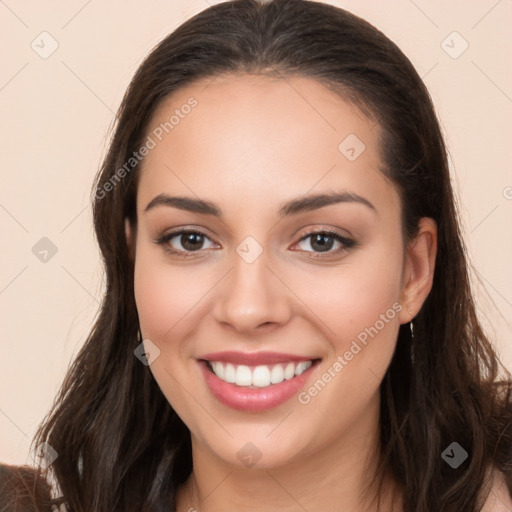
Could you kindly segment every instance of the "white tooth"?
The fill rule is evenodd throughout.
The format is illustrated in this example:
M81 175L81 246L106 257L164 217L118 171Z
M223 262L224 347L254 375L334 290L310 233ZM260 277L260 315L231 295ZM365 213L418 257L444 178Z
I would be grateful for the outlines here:
M301 361L297 366L295 371L295 375L298 376L300 375L311 366L312 362L310 361Z
M289 362L284 371L284 379L289 380L294 377L295 373L295 364L291 362Z
M219 362L212 362L211 364L213 368L213 370L217 377L221 379L222 380L224 380L224 368L223 363Z
M271 382L270 375L270 369L266 366L258 366L253 370L252 381L254 386L260 387L264 387L269 386Z
M281 364L272 365L272 371L268 365L261 365L254 368L244 365L234 365L230 363L224 363L217 361L211 361L210 364L216 376L223 381L236 384L238 386L254 386L262 388L270 386L272 384L278 384L285 380L289 380L296 376L300 375L312 365L312 361L304 361L297 363L290 362L285 366Z
M229 383L235 383L236 381L236 371L234 365L230 363L227 363L224 370L224 380Z
M252 376L251 369L247 366L243 365L239 365L236 370L236 378L235 383L239 386L248 386L252 385Z
M278 364L273 367L271 372L270 373L270 381L272 384L276 384L281 383L284 379L284 370L282 365Z

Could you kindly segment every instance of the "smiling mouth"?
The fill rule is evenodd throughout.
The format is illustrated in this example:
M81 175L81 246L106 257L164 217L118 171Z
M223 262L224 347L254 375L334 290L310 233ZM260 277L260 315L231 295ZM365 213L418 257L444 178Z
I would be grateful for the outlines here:
M209 371L222 381L241 387L254 389L270 387L295 378L299 376L312 366L317 364L322 360L318 358L305 361L292 361L278 364L251 366L218 361L203 360Z

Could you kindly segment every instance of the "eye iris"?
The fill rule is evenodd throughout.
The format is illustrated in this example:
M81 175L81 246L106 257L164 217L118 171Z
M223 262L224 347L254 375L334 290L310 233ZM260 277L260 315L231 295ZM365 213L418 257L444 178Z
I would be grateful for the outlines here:
M329 250L332 248L333 238L332 236L324 234L316 234L313 238L311 243L314 248L315 248L315 243L319 243L320 252L324 252ZM325 239L330 239L330 243L325 241L327 240Z
M195 250L199 249L203 242L202 237L202 235L195 233L186 233L188 234L183 234L181 235L181 239L180 241L183 247L190 250ZM194 240L196 241L197 245L194 246ZM191 246L191 248L189 244L193 245Z

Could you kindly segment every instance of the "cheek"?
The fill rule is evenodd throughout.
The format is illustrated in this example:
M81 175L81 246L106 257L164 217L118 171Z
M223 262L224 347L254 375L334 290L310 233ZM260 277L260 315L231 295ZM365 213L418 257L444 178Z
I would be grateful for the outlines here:
M189 317L196 315L201 308L201 298L205 297L212 285L207 277L192 266L166 264L164 256L157 256L153 248L149 251L142 248L137 254L135 267L134 284L135 299L139 316L140 325L144 336L162 342L176 337L188 324Z
M304 275L295 278L293 286L297 293L318 317L325 326L325 335L331 342L332 347L338 353L345 350L347 345L360 334L377 323L377 327L385 337L394 335L399 324L398 313L402 307L399 303L402 277L402 248L399 238L395 241L382 239L373 243L373 247L367 247L353 254L337 267L312 270L314 278L304 279ZM292 273L288 279L293 279Z
M158 346L160 354L150 366L150 370L167 400L185 423L195 431L201 430L196 424L197 418L202 418L202 413L190 399L189 394L183 391L184 382L188 391L198 397L198 391L195 387L199 381L190 378L197 370L192 358L194 333L198 323L195 319L198 314L207 315L201 298L205 296L212 285L204 274L178 265L169 265L153 250L149 252L142 248L137 252L134 279L135 299L143 338L150 340Z
M367 251L352 265L347 265L332 272L321 282L328 291L315 296L313 308L325 327L323 331L330 346L330 354L310 386L299 393L298 400L307 410L316 411L315 417L323 419L323 426L326 432L336 433L350 425L374 398L393 355L399 328L399 313L403 306L399 303L402 271L402 250L400 245L381 244L375 251ZM340 413L333 414L333 403Z

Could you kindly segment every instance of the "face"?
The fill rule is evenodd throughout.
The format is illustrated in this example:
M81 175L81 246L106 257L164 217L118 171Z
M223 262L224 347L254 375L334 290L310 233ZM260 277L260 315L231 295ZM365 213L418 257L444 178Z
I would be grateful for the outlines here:
M419 307L409 294L417 266L409 257L401 235L399 192L380 172L379 127L355 108L314 80L296 77L280 80L246 75L217 77L182 89L166 100L152 118L148 132L151 147L142 164L137 200L137 228L127 227L127 236L135 247L135 296L142 335L149 353L155 345L160 353L149 366L164 395L191 431L194 447L212 458L242 467L249 459L263 467L273 467L308 456L338 442L370 433L378 420L379 385L393 354L400 324L409 321Z

